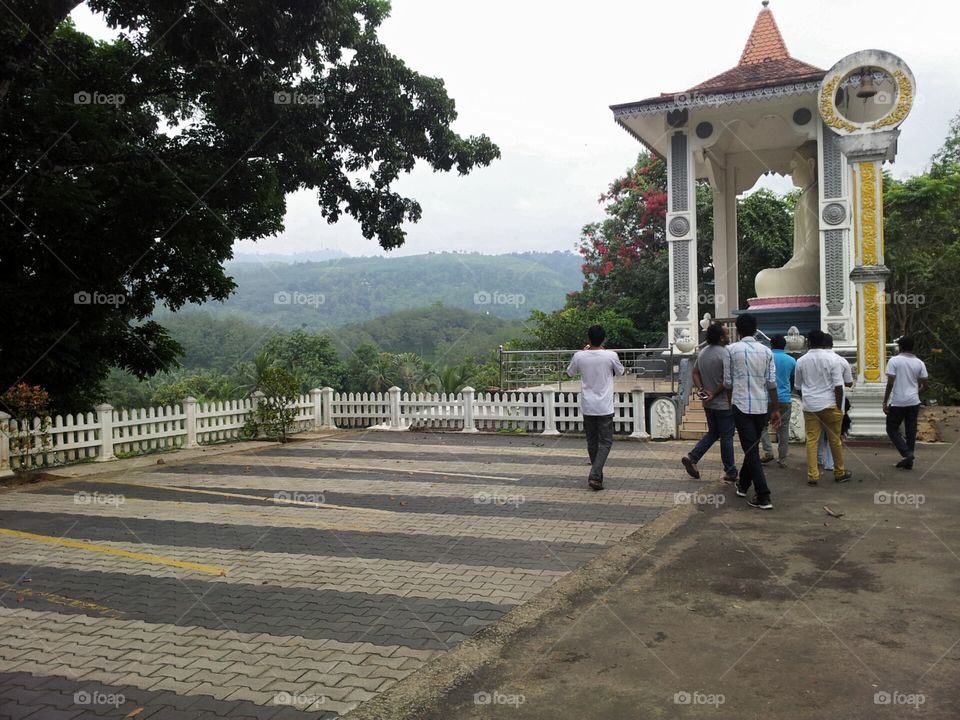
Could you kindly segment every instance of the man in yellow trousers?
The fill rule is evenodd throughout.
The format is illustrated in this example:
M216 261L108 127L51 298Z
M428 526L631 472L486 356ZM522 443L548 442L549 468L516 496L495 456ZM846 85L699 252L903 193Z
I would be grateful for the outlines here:
M843 415L844 381L842 372L832 350L825 349L825 334L817 328L808 334L809 351L797 361L795 372L795 386L801 395L805 423L808 485L817 486L819 479L817 452L821 431L826 432L834 461L834 478L836 482L848 482L853 474L845 469L841 439L841 427Z

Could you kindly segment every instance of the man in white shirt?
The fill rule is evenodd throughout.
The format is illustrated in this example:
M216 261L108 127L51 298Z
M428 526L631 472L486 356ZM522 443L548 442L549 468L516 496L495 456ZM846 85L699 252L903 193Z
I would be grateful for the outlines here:
M735 323L739 341L727 347L731 361L725 369L724 386L730 390L735 424L744 454L744 458L736 488L737 495L745 498L752 483L756 494L748 503L752 507L767 510L773 508L770 491L766 481L759 451L762 433L768 422L776 429L780 424L775 364L772 351L756 340L757 324L755 316L745 313L738 316Z
M825 349L825 336L822 330L814 329L808 335L809 350L798 360L795 372L795 385L801 395L805 425L808 474L808 485L817 486L820 476L817 461L817 453L821 432L826 431L833 458L834 478L836 482L848 482L853 474L845 470L840 432L843 418L844 384L844 374L834 351Z
M914 342L911 336L903 336L898 341L899 353L889 359L886 369L887 381L883 406L883 410L886 415L886 432L902 457L895 467L908 470L913 468L918 418L920 407L920 394L928 388L928 375L925 363L914 355ZM900 424L905 425L906 439L900 432Z
M834 360L840 368L843 376L844 387L848 388L852 386L853 382L852 370L848 361L833 350L833 336L829 333L824 333L824 349L829 352L833 352ZM829 433L825 432L821 433L817 454L818 464L825 470L832 472L834 471L834 462L828 439ZM844 397L843 412L846 412L846 399Z
M616 352L604 349L605 331L600 325L593 325L588 330L589 345L585 349L575 353L567 369L567 374L572 377L579 373L581 378L580 404L591 467L588 479L588 486L594 490L603 490L603 469L613 441L614 391L614 376L624 374L624 368L619 359Z

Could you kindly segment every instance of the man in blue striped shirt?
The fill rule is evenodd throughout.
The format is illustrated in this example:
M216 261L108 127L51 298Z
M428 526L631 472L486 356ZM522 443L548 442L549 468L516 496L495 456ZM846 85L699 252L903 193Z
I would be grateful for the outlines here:
M770 491L766 481L759 451L762 433L768 422L776 429L780 424L775 363L771 350L756 340L757 322L755 315L740 314L735 323L739 341L729 346L730 362L725 374L724 385L730 390L735 422L744 456L736 490L737 496L746 497L748 489L753 486L756 495L747 502L750 506L767 510L773 508Z

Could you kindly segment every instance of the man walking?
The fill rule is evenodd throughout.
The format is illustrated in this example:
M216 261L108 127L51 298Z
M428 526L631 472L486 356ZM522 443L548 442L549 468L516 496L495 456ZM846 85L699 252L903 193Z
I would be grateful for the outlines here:
M680 459L690 477L700 479L700 473L697 464L714 443L719 439L722 464L725 472L724 479L728 482L735 482L737 478L733 444L735 428L728 391L724 388L724 377L729 365L729 354L726 348L729 340L726 328L720 323L712 323L706 330L707 347L699 353L693 372L693 382L702 401L708 429L689 454Z
M833 336L829 333L824 333L824 350L832 354L833 359L841 369L844 387L849 388L853 383L852 371L849 362L833 350ZM827 431L821 431L817 454L818 463L825 471L834 472L834 467L833 457L828 440L828 435ZM842 411L845 415L847 401L845 396ZM841 421L841 442L843 435L843 425Z
M920 394L928 388L928 374L924 362L915 356L913 337L903 336L898 341L899 353L888 360L886 370L887 380L882 411L886 414L886 432L902 457L895 467L908 470L913 468L918 419L920 407ZM905 426L906 438L900 433L901 423Z
M786 338L782 335L774 335L770 341L774 359L776 373L778 406L780 414L780 426L777 432L777 443L778 447L777 462L779 467L786 468L789 451L789 424L792 412L792 406L791 402L796 360L786 352ZM764 455L761 461L765 463L773 459L769 429L765 426L761 439Z
M817 461L817 450L821 433L825 429L833 458L835 482L847 482L853 474L845 470L840 432L843 418L844 384L843 373L832 350L826 350L824 334L820 329L814 329L808 335L809 350L797 362L795 370L795 384L801 395L803 405L806 441L808 485L817 486L820 476Z
M735 423L745 457L741 469L736 492L739 497L746 497L751 484L756 494L748 503L752 507L768 510L773 508L759 452L760 437L768 421L775 429L780 427L775 366L772 352L754 338L758 326L755 316L748 314L740 314L735 321L739 341L729 346L730 363L725 374L724 385L732 391L731 398Z
M603 490L603 469L613 441L613 427L614 405L613 401L614 375L624 375L624 368L615 351L604 350L605 332L602 326L594 325L588 329L589 346L575 353L567 369L567 374L572 377L579 373L581 377L580 405L591 468L588 478L588 485L593 491Z

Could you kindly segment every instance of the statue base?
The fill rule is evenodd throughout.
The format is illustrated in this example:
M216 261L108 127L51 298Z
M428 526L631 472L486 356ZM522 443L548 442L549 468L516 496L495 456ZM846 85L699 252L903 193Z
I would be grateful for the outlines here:
M883 412L882 405L885 388L884 384L874 383L865 383L853 387L847 390L847 397L851 404L850 413L851 424L849 437L857 439L886 438L886 417Z
M748 312L757 318L759 329L769 337L778 334L786 335L790 327L796 327L803 336L811 330L821 328L820 301L819 296L784 296L782 297L750 298L748 310L734 311L734 316Z

